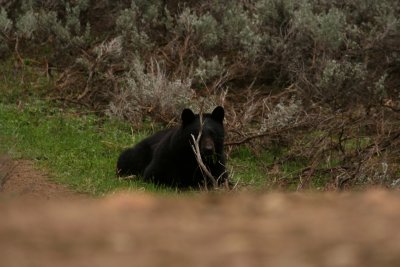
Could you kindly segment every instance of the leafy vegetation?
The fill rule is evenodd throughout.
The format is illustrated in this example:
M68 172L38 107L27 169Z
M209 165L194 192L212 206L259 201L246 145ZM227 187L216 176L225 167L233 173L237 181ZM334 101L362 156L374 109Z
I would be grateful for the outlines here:
M153 124L174 125L183 106L206 111L217 105L223 105L226 111L227 151L236 180L266 188L303 189L309 188L338 189L362 185L377 185L390 186L398 179L399 167L400 53L400 3L395 0L373 1L359 0L350 2L302 0L206 1L163 1L159 0L111 1L48 1L13 0L0 2L0 56L4 70L1 94L9 100L0 102L9 115L16 112L9 104L29 103L44 112L39 115L47 118L59 105L64 109L73 103L101 117L82 117L74 123L99 127L97 121L124 121L139 131ZM40 87L58 103L42 102L44 91L32 98L34 87ZM40 75L29 73L29 68L35 69ZM120 129L109 126L111 131Z

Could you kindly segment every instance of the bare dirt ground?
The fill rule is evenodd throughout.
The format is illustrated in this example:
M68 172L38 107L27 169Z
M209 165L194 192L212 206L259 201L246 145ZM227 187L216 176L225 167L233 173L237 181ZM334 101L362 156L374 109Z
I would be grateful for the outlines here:
M63 187L48 182L46 176L33 168L30 162L23 161L13 162L8 161L0 166L0 177L7 177L0 194L0 266L192 266L300 266L400 266L400 192L379 190L355 193L300 193L296 194L274 193L250 193L213 194L179 197L164 197L145 194L118 194L101 199L75 197L74 193Z
M49 181L48 176L44 173L35 169L32 162L28 160L20 160L12 161L9 157L0 155L0 197L5 198L18 198L41 199L59 199L77 196L78 195L66 187Z

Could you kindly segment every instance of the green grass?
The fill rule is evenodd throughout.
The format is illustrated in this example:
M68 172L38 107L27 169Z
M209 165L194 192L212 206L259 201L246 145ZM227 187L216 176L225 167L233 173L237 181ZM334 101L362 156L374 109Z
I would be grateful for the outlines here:
M263 187L268 183L267 174L263 165L272 162L272 158L271 158L269 153L266 153L260 157L256 157L249 148L245 147L239 147L234 150L230 156L228 163L228 169L231 173L232 178L234 183L237 182L242 185L254 187L256 188Z
M133 134L128 123L108 119L92 115L88 111L69 108L61 108L46 98L48 90L54 86L53 82L44 75L41 69L24 65L23 69L16 70L12 60L0 63L0 152L9 154L15 158L21 158L34 160L39 168L44 169L54 181L65 184L77 191L97 195L108 193L121 189L157 192L174 192L173 189L160 187L138 180L118 180L115 175L115 167L117 158L122 149L136 143L149 133L150 127Z
M162 188L137 180L120 180L115 177L115 171L116 159L123 148L141 139L145 135L146 131L138 133L132 137L129 125L125 123L100 118L93 115L80 114L73 110L66 110L50 106L46 101L37 100L30 102L26 102L22 108L15 105L0 103L0 115L1 149L16 158L25 158L32 159L51 173L54 180L68 185L78 191L98 195L111 192L122 188L127 189L163 192L173 191L173 189Z

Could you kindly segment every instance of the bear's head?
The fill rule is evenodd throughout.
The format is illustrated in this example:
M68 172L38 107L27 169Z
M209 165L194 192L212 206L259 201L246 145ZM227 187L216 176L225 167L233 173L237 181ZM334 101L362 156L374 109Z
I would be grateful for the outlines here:
M201 127L199 114L194 114L192 110L188 109L184 109L181 116L182 123L182 127L185 137L189 139L192 144L192 134L196 139L201 130L200 148L200 152L203 158L208 157L214 155L223 155L224 131L223 123L224 117L224 111L223 107L219 106L214 109L212 113L204 113L202 117L203 125Z

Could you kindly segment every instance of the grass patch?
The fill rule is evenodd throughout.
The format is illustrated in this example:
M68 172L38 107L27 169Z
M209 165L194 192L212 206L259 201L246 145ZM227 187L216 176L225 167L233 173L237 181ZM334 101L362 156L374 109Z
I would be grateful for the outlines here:
M255 187L262 187L266 185L268 181L267 178L267 174L263 166L262 162L271 162L269 156L266 154L260 158L255 156L253 152L247 147L239 147L234 149L228 161L228 165L227 170L231 171L231 175L234 181L233 182L237 182L241 185Z
M120 189L144 190L154 192L171 192L175 190L157 186L137 180L118 180L115 176L116 159L123 148L143 138L149 131L144 130L132 136L129 124L121 122L103 119L94 115L80 114L75 110L67 110L51 106L45 101L37 100L26 102L22 107L10 104L0 103L0 115L1 149L16 158L26 158L35 160L42 166L49 170L54 180L68 185L77 191L96 195L100 195Z
M45 98L49 89L53 87L53 82L46 77L40 68L25 65L20 69L15 68L12 59L1 63L0 66L0 150L16 158L22 158L34 160L41 168L45 168L51 175L52 180L68 185L76 191L96 195L100 195L122 189L156 192L174 192L174 189L160 187L138 180L120 180L116 178L115 172L116 161L121 150L139 141L151 132L154 125L148 124L146 128L133 133L128 123L102 118L85 111L71 108L60 108Z

